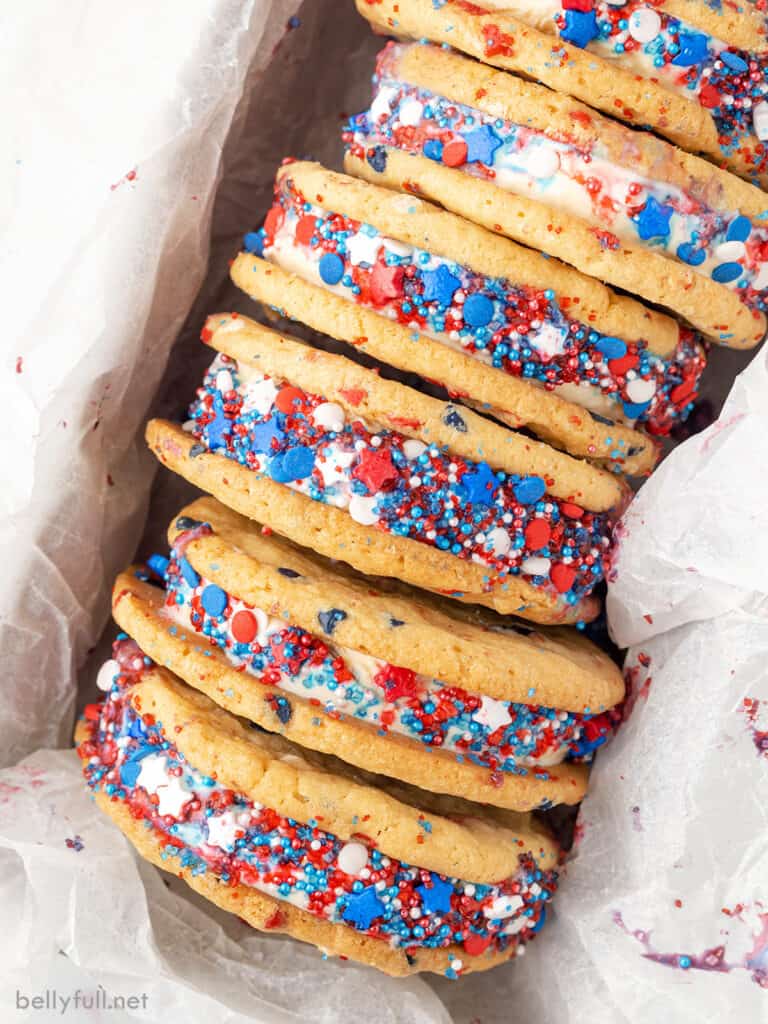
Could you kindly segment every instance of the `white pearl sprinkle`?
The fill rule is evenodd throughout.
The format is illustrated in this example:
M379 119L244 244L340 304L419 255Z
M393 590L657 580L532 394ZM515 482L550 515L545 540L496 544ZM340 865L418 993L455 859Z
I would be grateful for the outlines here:
M114 659L110 659L103 664L98 673L96 683L98 689L104 692L108 692L111 688L115 676L121 673L121 668L118 662Z
M662 22L658 13L648 8L641 8L631 14L629 21L629 33L633 39L641 43L647 43L655 39L661 30Z

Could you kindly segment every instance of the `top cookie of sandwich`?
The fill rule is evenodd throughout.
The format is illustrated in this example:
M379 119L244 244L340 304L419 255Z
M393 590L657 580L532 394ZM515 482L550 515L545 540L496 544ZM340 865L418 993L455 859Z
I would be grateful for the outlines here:
M486 379L498 414L513 426L523 425L566 450L635 474L653 466L653 445L636 430L643 425L654 434L665 434L688 414L705 361L704 348L689 331L670 318L610 289L566 266L412 196L404 196L309 163L288 161L278 174L274 203L261 229L246 236L247 249L285 271L269 283L253 271L253 260L245 255L233 265L233 278L251 294L302 320L318 303L298 303L289 273L334 295L334 314L341 298L379 316L365 320L365 344L378 343L373 354L402 369L415 370L421 348L428 349L429 377L473 397L473 380ZM339 316L333 315L331 331L338 338ZM526 398L513 405L517 391ZM460 360L453 380L449 371Z
M585 0L576 3L563 0L486 0L479 4L448 0L356 0L358 10L381 32L446 44L489 64L530 77L640 128L650 127L687 151L701 154L766 188L768 181L768 48L766 15L760 0L721 4L698 0Z
M352 120L346 133L348 170L372 180L424 196L488 228L564 260L584 272L674 312L712 340L738 349L756 344L764 334L768 276L768 230L765 225L766 200L763 192L738 178L647 133L632 130L606 118L569 97L431 45L389 44L379 57L372 108Z

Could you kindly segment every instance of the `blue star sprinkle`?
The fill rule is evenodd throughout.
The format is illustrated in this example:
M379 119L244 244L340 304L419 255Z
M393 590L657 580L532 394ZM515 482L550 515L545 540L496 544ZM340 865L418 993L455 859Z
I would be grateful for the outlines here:
M342 912L342 919L351 923L358 929L367 930L375 919L384 913L384 906L378 897L374 886L368 886L358 893L352 893L346 894L347 903Z
M430 873L431 886L422 885L417 887L415 891L420 895L424 909L431 913L446 913L451 911L450 899L454 888L447 882L434 873Z
M449 271L446 265L441 263L436 271L425 271L421 274L424 287L423 298L427 301L437 301L442 307L448 307L452 302L454 293L461 286L461 281Z
M495 152L503 143L490 126L484 124L482 127L463 135L464 140L467 146L466 162L480 162L488 165L492 164Z

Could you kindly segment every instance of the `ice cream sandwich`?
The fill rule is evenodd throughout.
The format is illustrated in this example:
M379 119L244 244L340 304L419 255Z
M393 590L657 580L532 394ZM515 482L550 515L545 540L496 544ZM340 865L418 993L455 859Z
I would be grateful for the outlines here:
M432 45L390 43L380 54L375 79L375 97L369 110L352 119L346 134L348 171L379 183L416 193L497 232L556 257L586 273L673 312L711 340L740 349L755 345L765 334L768 293L768 232L765 193L748 183L645 132L636 131L600 115L570 97Z
M402 337L382 333L380 322L368 316L366 340L378 329L384 340L377 352L390 363L407 369L416 340L428 349L433 378L444 379L443 364L456 363L456 353L473 359L472 371L502 392L511 378L526 385L528 407L537 402L537 414L521 424L521 416L503 417L512 426L523 425L573 453L633 474L651 469L656 452L642 428L657 436L666 434L689 414L706 360L704 344L672 318L615 293L593 279L409 195L402 195L309 163L288 162L278 174L274 203L261 229L246 236L247 251L234 262L232 276L251 296L279 306L300 320L324 298L315 294L317 287L387 319ZM269 274L255 260L262 257L280 270ZM567 413L556 415L566 402ZM328 321L338 321L329 309Z
M532 78L640 128L650 127L690 153L699 153L764 187L768 186L768 52L766 8L762 0L720 3L703 0L500 0L484 0L479 4L450 0L357 0L358 10L382 33L448 45L484 62Z
M310 753L278 736L247 726L149 660L132 640L123 637L99 675L105 694L103 702L87 706L75 733L85 777L97 803L146 859L181 878L195 891L260 930L290 935L332 954L369 964L395 976L430 970L453 977L488 968L512 958L544 923L547 903L556 887L557 847L545 829L529 817L430 794L352 770L335 759Z
M586 790L586 763L612 733L624 693L622 674L608 656L577 633L563 629L535 630L518 621L491 616L460 617L448 602L437 603L355 575L236 514L211 498L202 498L181 511L169 528L170 558L154 555L147 570L122 573L113 587L113 616L155 662L169 669L224 708L308 748L336 755L350 764L438 792L521 811L580 801Z
M624 484L612 474L509 429L466 408L424 394L340 356L321 351L240 316L209 317L202 338L218 352L199 389L185 429L168 421L151 420L146 431L149 445L160 461L238 512L327 557L339 559L368 575L390 576L451 597L546 624L593 619L600 605L592 592L604 575L614 517L628 497Z

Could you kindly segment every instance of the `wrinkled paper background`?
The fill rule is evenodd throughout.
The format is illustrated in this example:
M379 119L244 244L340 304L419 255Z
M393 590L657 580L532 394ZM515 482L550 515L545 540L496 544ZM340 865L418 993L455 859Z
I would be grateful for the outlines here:
M164 525L190 493L185 484L155 470L140 437L149 411L180 416L209 354L195 340L205 313L220 309L254 310L227 282L226 267L243 231L257 224L268 206L273 172L283 155L310 156L339 167L341 116L365 106L373 57L379 45L347 1L311 0L181 0L57 4L42 2L0 10L0 78L6 103L0 203L6 319L0 391L7 412L2 437L0 632L4 667L0 687L0 956L0 1019L117 1021L318 1022L501 1024L640 1024L768 1020L768 992L757 983L768 968L767 816L768 730L768 369L761 353L738 381L718 423L679 446L642 490L624 521L608 603L614 638L629 649L635 711L597 763L552 920L518 963L454 983L432 978L395 981L284 939L262 936L134 857L130 848L84 793L75 756L68 746L76 703L94 697L93 676L109 647L108 598L112 577L137 551L162 550ZM144 1005L131 1011L73 1009L24 1010L24 999L50 991L69 998L77 991L139 997ZM718 351L709 370L709 408L716 413L745 357Z

